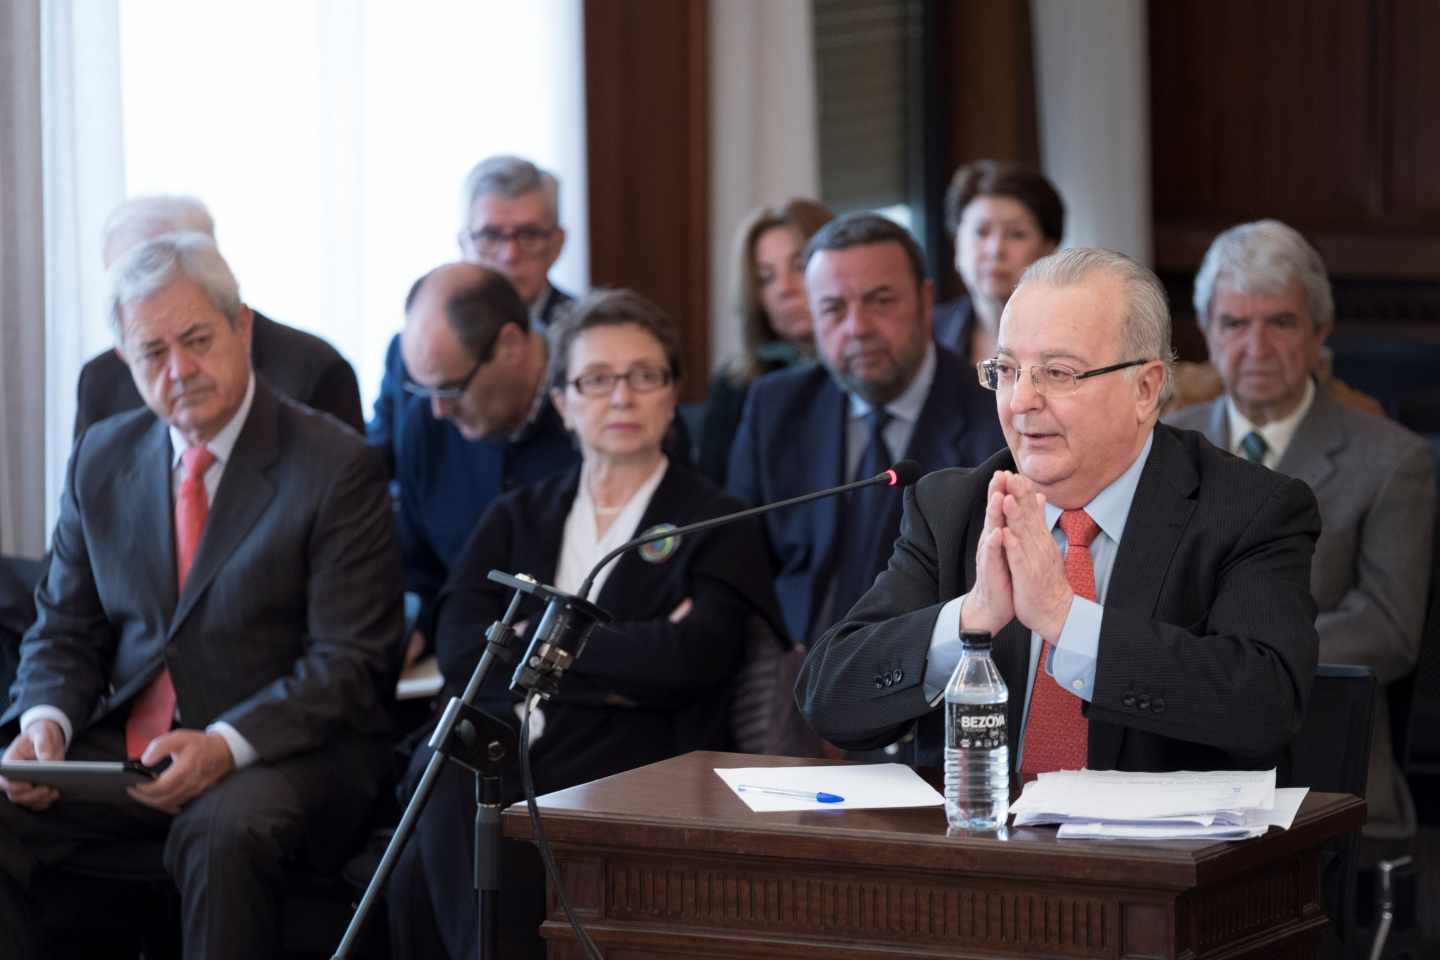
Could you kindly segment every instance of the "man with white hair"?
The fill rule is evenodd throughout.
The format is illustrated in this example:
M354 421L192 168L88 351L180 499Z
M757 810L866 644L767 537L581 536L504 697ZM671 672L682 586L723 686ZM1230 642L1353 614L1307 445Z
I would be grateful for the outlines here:
M382 466L358 434L272 390L251 368L252 320L229 268L207 236L185 233L162 236L126 253L112 271L112 316L118 350L148 408L114 416L82 432L70 459L48 568L35 595L39 617L26 634L10 703L0 720L13 737L4 760L134 760L163 769L152 781L128 789L133 802L88 803L39 782L0 781L0 945L3 957L38 958L30 891L35 873L80 855L106 859L117 876L134 868L133 845L151 842L180 890L185 957L276 957L283 867L297 858L333 867L368 811L390 764L388 709L399 661L402 620L399 555Z
M253 310L252 359L254 370L281 393L312 408L330 414L360 432L364 427L358 384L350 364L325 340L268 318ZM130 250L155 237L171 233L196 232L214 239L214 222L204 203L193 197L177 195L141 195L121 203L109 216L102 231L102 259L107 270ZM143 402L123 361L114 350L107 350L85 363L77 384L76 436L87 427L114 414L142 407Z
M498 155L484 159L469 171L463 183L458 241L462 261L481 265L499 272L512 284L528 312L530 328L544 337L568 309L574 297L550 283L549 273L564 248L565 232L559 221L559 181L553 174L518 156ZM403 413L409 401L404 386L408 378L398 333L387 348L384 379L366 432L370 443L383 451L393 467Z
M978 363L981 384L994 391L1008 447L975 469L938 470L907 491L900 536L886 569L855 607L812 648L797 686L797 700L819 734L842 746L862 749L890 742L918 724L914 763L938 767L944 746L942 692L959 657L961 631L992 635L996 663L1011 692L1006 719L1013 771L1024 779L1062 768L1148 770L1262 768L1277 764L1301 724L1316 665L1315 605L1308 588L1311 554L1321 525L1313 496L1304 484L1221 453L1196 434L1156 424L1172 361L1169 313L1163 290L1153 273L1119 254L1080 247L1043 258L1028 268L1002 315L996 356Z
M1365 665L1374 668L1382 689L1375 708L1367 792L1367 838L1400 840L1414 836L1418 823L1409 788L1394 764L1385 686L1409 674L1418 659L1428 586L1436 499L1432 453L1423 439L1391 421L1344 404L1313 373L1324 342L1335 323L1329 275L1319 254L1296 230L1275 220L1240 224L1218 235L1208 250L1196 278L1194 298L1197 319L1226 390L1218 400L1169 415L1167 423L1201 432L1216 446L1309 484L1318 500L1323 523L1309 582L1319 609L1317 624L1321 662Z

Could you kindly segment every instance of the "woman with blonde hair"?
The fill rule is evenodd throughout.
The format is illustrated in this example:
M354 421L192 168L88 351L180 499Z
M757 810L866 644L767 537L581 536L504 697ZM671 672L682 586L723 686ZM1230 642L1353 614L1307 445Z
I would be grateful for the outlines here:
M750 383L762 375L814 357L812 322L803 280L803 251L808 240L835 215L815 201L795 197L779 207L763 206L751 212L737 230L732 276L734 313L742 323L742 350L721 367L711 382L699 436L697 465L708 478L723 486L731 441L738 427Z

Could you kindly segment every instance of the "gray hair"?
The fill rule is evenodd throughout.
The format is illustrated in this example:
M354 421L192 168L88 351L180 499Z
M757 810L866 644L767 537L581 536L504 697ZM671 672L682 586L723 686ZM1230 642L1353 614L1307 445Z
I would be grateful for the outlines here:
M198 233L215 238L214 220L202 201L192 196L182 195L152 194L133 197L123 202L110 213L102 227L101 238L102 259L107 268L130 250L148 240L169 233Z
M1096 248L1077 247L1052 254L1034 262L1023 273L1016 291L1030 283L1059 287L1076 285L1097 272L1107 275L1121 283L1125 304L1122 332L1124 359L1163 360L1166 377L1156 410L1163 409L1173 393L1175 355L1172 344L1172 322L1167 298L1163 286L1152 271L1130 258L1117 252ZM1134 376L1134 368L1124 371L1125 376Z
M116 343L123 343L122 308L149 299L177 279L189 279L203 290L214 307L224 314L233 328L242 307L238 283L212 238L201 233L190 232L167 234L147 242L131 250L112 266L109 276L111 295L111 324Z
M1207 250L1194 282L1194 304L1199 325L1204 330L1208 324L1216 287L1223 284L1239 292L1271 294L1280 292L1297 280L1303 289L1308 310L1317 329L1330 329L1334 319L1333 297L1326 267L1318 252L1301 234L1286 224L1272 219L1238 225L1219 234Z
M471 169L465 178L462 190L461 231L469 230L471 213L477 199L482 196L497 195L510 199L538 190L542 191L552 224L559 223L559 181L553 174L540 168L530 161L514 155L497 155L482 160Z

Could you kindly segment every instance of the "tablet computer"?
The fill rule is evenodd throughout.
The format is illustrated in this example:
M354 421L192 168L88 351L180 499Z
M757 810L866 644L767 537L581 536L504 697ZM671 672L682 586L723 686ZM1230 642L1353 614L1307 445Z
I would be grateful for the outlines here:
M64 799L98 802L135 802L126 791L128 787L153 781L158 775L158 771L134 761L18 761L0 762L0 775L10 780L53 786L59 789Z

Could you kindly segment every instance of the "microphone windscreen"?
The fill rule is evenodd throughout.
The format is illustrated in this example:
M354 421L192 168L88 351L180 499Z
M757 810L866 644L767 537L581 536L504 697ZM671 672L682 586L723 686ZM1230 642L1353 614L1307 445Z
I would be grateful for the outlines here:
M892 466L891 471L895 475L896 479L893 485L903 487L911 485L918 481L923 472L921 466L914 460L907 459L898 462Z

